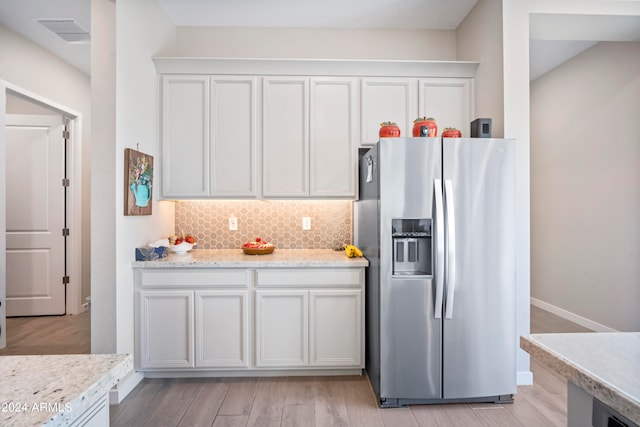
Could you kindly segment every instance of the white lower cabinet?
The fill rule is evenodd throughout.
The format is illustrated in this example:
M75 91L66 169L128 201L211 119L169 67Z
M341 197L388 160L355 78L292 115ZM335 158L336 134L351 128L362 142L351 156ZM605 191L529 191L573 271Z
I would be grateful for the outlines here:
M248 326L249 322L248 311L249 292L245 290L240 291L220 290L210 291L195 291L196 357L195 363L196 367L229 368L245 368L249 367L248 352Z
M140 291L140 363L142 368L194 368L194 357L193 350L194 334L193 291L173 290L166 290Z
M299 367L308 365L308 290L256 290L256 367Z
M71 422L70 427L108 427L110 424L109 401L109 395L106 394L88 408L77 418Z
M351 371L364 368L364 311L363 306L364 268L285 268L281 269L265 268L261 269L185 269L181 271L141 270L136 273L137 305L136 368L145 371L167 372L188 371L237 371L250 370L256 374L262 370L292 371L326 369Z
M256 367L279 367L283 368L304 366L315 367L358 367L362 365L363 357L363 335L362 290L256 290Z
M311 290L309 301L309 325L310 365L315 366L361 366L363 361L363 315L362 311L363 301L362 290Z

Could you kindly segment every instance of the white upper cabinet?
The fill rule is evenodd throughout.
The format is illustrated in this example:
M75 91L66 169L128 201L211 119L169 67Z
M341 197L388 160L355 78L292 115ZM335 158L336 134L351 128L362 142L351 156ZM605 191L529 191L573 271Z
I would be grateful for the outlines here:
M472 79L464 78L431 78L427 79L420 79L419 84L419 117L434 117L438 126L438 135L441 135L444 128L456 128L462 132L462 137L470 137L470 123L473 119L473 94Z
M388 121L395 122L400 129L402 137L411 136L413 119L417 118L417 79L413 78L363 78L361 86L361 145L374 145L379 139L380 124Z
M162 188L161 198L257 198L257 182L256 99L256 79L251 77L217 76L171 76L162 77L162 159L161 164Z
M355 147L357 124L357 79L327 78L312 78L310 84L310 197L355 197L356 171Z
M345 78L312 78L284 77L284 78L263 78L263 138L262 142L263 164L263 197L268 198L297 198L304 197L325 198L342 197L347 198L355 196L355 148L357 115L356 106L357 79Z
M309 165L309 82L308 78L287 77L277 78L263 78L263 136L262 141L263 163L263 197L306 197L309 193L308 171Z
M210 177L210 195L218 197L242 197L253 198L257 196L257 168L256 81L255 77L212 76L211 80L210 133L210 162L211 166Z
M456 127L467 137L473 114L473 82L478 62L438 61L284 60L197 58L153 58L154 63L161 78L161 159L157 175L161 178L160 199L254 199L333 198L352 199L356 197L357 148L377 143L381 122L392 121L398 125L404 138L412 136L413 121L421 116L435 117L440 133L446 127Z
M162 114L161 125L162 131L161 190L163 198L200 197L205 197L209 195L209 170L210 166L209 129L209 76L172 75L162 77Z

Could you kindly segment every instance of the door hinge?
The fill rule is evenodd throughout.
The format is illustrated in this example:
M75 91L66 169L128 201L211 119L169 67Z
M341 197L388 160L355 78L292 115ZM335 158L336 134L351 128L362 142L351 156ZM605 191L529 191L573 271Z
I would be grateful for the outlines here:
M65 237L70 235L70 231L69 228L63 228L62 231L62 235L65 236Z
M70 180L67 178L63 178L62 181L62 186L65 187L69 187L70 185Z
M63 276L62 280L62 284L66 285L70 283L70 279L69 276Z
M70 132L68 130L64 130L62 133L63 139L69 139L70 137Z

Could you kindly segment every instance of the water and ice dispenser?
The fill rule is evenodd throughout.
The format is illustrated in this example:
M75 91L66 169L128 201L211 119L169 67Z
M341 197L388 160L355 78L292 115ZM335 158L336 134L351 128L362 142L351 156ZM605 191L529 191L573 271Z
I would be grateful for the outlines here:
M432 219L392 219L392 226L393 252L393 275L432 275Z

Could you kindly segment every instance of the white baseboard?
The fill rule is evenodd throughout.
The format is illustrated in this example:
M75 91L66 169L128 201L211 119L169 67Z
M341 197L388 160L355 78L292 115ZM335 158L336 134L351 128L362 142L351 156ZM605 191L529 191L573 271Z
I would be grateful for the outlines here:
M614 329L576 314L535 298L531 297L530 300L531 305L544 310L577 324L596 332L619 332Z
M109 399L110 405L120 404L125 397L144 379L144 374L141 372L132 371L118 383L115 387L110 390L109 395Z
M532 385L533 383L533 375L531 371L518 371L517 374L517 384L518 386L523 385Z

